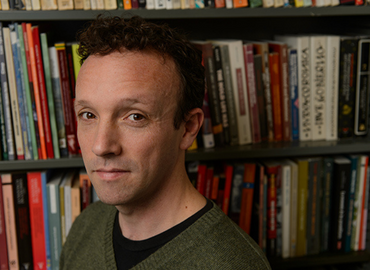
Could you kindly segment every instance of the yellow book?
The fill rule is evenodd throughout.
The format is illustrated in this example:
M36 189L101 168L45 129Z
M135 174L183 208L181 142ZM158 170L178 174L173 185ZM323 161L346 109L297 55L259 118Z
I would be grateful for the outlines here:
M79 71L81 67L80 61L81 57L79 56L77 51L79 46L77 43L73 43L71 47L72 47L72 54L73 64L74 70L75 80L77 80L77 78Z
M303 0L296 0L294 1L295 3L295 7L303 7Z

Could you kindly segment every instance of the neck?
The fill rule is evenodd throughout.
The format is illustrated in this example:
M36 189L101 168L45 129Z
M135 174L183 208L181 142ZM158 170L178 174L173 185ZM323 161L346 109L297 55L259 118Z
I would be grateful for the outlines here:
M180 223L194 214L206 205L206 200L193 186L188 178L185 169L184 172L177 176L166 182L155 195L131 206L120 205L115 207L119 210L119 221L122 234L127 238L133 240L144 240L159 234L167 230Z

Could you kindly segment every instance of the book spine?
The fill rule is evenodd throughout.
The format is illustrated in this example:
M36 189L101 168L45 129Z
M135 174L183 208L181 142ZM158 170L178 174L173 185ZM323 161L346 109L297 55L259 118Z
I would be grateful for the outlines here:
M369 105L369 93L370 67L369 69L370 61L369 51L370 49L370 39L362 39L359 41L358 50L357 73L356 91L355 100L355 119L354 134L358 136L366 135L368 133Z
M240 217L242 196L243 182L245 168L245 164L235 164L234 166L232 180L232 185L231 190L229 215L235 222Z
M13 59L13 64L15 75L15 83L17 94L18 106L20 122L21 131L21 135L23 143L24 151L24 156L26 160L32 159L31 153L32 149L29 147L33 146L29 145L28 136L29 131L27 129L25 106L24 102L23 93L22 80L20 70L20 65L17 44L17 39L15 31L10 31L10 38L12 47Z
M4 209L5 211L4 204L4 200L2 184L1 175L0 178L0 251L1 249L0 256L0 269L3 270L9 270L8 265L8 252L6 236L6 230L5 225L6 223Z
M252 133L252 139L253 143L257 143L261 142L260 122L259 117L259 112L257 100L256 87L255 76L254 65L253 48L253 44L243 44L243 52L245 67L245 73L247 85L247 91L249 98L248 97L251 123Z
M341 39L340 46L340 78L339 82L338 111L338 138L346 138L353 137L354 132L354 97L356 89L356 74L358 46L358 39Z
M23 70L24 82L25 95L26 99L27 109L29 117L29 121L31 137L31 141L33 152L33 159L38 161L41 149L39 134L38 130L37 117L33 87L32 81L32 77L30 65L29 52L28 41L25 22L21 24L23 25L18 25L19 37L21 47L21 53Z
M338 140L338 95L339 65L340 45L340 41L339 36L327 36L327 50L326 73L326 106L326 140Z
M289 68L290 90L291 114L292 136L292 140L294 141L298 141L299 139L299 112L298 89L298 69L297 54L297 50L295 49L290 49L289 52Z
M279 60L279 53L269 53L269 65L271 85L271 95L273 115L274 141L283 141L283 130L282 119L281 96L280 79Z
M73 117L72 115L73 111L72 112L71 95L71 91L69 87L69 82L67 66L67 61L65 48L65 44L56 44L56 48L58 57L59 66L61 82L62 95L64 108L64 118L65 122L67 139L68 151L71 156L77 154L76 137L75 137Z
M226 165L224 171L225 169L225 184L222 203L222 207L221 207L224 213L227 215L229 210L230 202L231 192L233 177L233 173L234 167L231 165Z
M27 174L23 173L12 174L13 182L13 191L15 210L15 214L17 237L19 260L20 269L29 269L33 262L32 257L31 230L30 232L29 206L29 202L27 186Z
M202 133L203 147L206 148L211 148L215 146L214 133L213 135L212 128L212 124L210 112L208 97L208 93L206 89L204 96L203 102L202 109L204 113L204 119L202 127L202 130L201 135Z
M281 209L282 223L282 258L286 258L290 257L290 248L291 244L290 239L290 233L291 211L291 167L288 165L283 165L282 168L282 178L281 176L282 181L281 185L282 201Z
M10 37L10 29L7 27L3 27L3 33L5 52L6 66L7 70L9 87L10 99L10 105L12 116L12 120L15 140L17 159L24 160L24 150L22 134L20 119L18 102L17 93L16 83L14 71L14 65L12 53L12 47Z
M40 172L28 172L27 175L27 179L29 195L30 218L31 228L32 242L33 260L34 270L42 270L47 267L46 254L46 247L44 221L43 197L42 192L42 181Z
M29 75L29 79L32 78L30 85L30 89L33 90L35 103L34 104L35 109L37 118L34 117L35 124L37 123L38 127L38 131L40 144L39 159L47 159L46 145L45 140L44 125L42 119L42 112L40 96L40 92L39 88L35 54L33 36L31 27L33 26L28 22L24 27L25 27L24 31L26 31L27 40L28 45L26 51L26 58L27 56L27 50L29 57L29 65L29 69L31 72ZM36 135L37 137L37 132Z
M51 159L55 157L54 153L52 137L50 124L50 120L47 95L45 83L44 70L42 60L41 48L40 43L39 30L37 26L32 28L33 39L34 43L35 60L37 71L37 76L39 88L40 100L42 112L42 118L44 129L45 141L46 145L47 157Z
M228 120L230 136L230 145L237 145L239 141L238 134L238 129L236 112L235 105L235 99L233 90L231 72L229 52L229 47L226 45L221 45L221 56L223 72L224 80L225 94L227 106Z
M303 256L307 255L307 243L306 238L307 226L306 222L307 218L307 200L308 178L308 160L298 160L298 196L297 200L298 204L297 232L296 256Z
M204 197L205 193L205 187L207 166L204 164L200 164L198 167L197 185L196 187L199 193L203 195Z
M19 259L16 230L15 215L14 197L12 181L10 174L2 174L1 176L2 184L3 196L5 224L7 243L8 260L7 261L9 268L14 270L19 269Z
M47 95L47 103L49 110L49 114L51 134L51 138L53 147L54 157L59 160L60 156L59 146L58 139L58 133L56 121L56 116L55 112L53 92L51 75L49 55L47 37L45 33L42 33L40 36L42 52L43 65L44 69L46 89Z
M326 36L311 36L310 39L310 46L311 68L310 75L311 73L311 112L312 134L312 140L324 140L326 137L326 121L325 123L326 115L325 117L326 110L325 106L326 86L325 82L326 72L326 56L327 52L326 43Z
M366 175L365 173L366 181L366 186L365 193L364 195L365 199L363 203L364 207L362 214L362 237L360 240L360 246L361 250L365 250L367 246L366 244L367 236L368 217L369 201L369 194L370 190L369 189L370 181L370 177L368 172L369 168L369 166L367 166L366 169Z
M61 87L59 66L57 52L54 46L50 47L49 46L50 66L51 76L52 82L52 86L54 101L54 105L56 117L56 121L58 132L58 137L60 152L61 157L68 157L68 150L67 143L65 126L64 121L64 111L63 107Z
M321 238L321 252L325 252L329 250L330 232L331 220L332 198L333 174L333 159L328 157L323 159L323 186L322 209L322 214L321 221L322 219Z
M311 76L310 71L310 60L309 37L298 37L298 46L297 50L298 60L298 78L299 80L298 85L299 107L299 125L300 123L299 132L301 141L308 141L312 139L312 132L311 109L311 85L310 80Z
M64 197L65 199L64 192L64 188L61 184L59 187L59 196L60 202L59 200L60 210L60 217L61 227L61 231L62 247L66 241L66 230L65 213L65 208Z
M81 207L82 211L84 209L90 204L91 200L91 182L86 172L87 171L80 171L79 177L81 193Z
M290 256L288 257L296 257L297 239L297 227L298 205L298 166L296 162L292 161L290 161L291 167L291 200L290 227Z
M265 107L264 91L263 86L263 80L262 63L262 59L261 55L254 55L254 64L256 92L258 108L259 119L260 125L261 141L266 141L268 140L267 119Z
M45 244L46 260L46 264L47 270L51 270L51 257L49 231L49 225L48 227L49 222L47 199L47 190L46 192L47 187L46 187L48 179L50 178L50 174L51 172L50 170L48 171L42 171L41 173L41 177L42 197L42 201L44 220L43 218L45 237Z
M3 160L8 160L8 147L7 143L6 134L5 114L3 109L4 105L3 98L2 100L2 95L0 92L0 126L1 142L1 146L2 154L0 157ZM1 66L0 69L1 71Z
M217 82L219 103L220 107L221 116L223 131L224 140L225 144L230 145L230 129L229 124L228 109L226 101L225 86L224 74L222 65L221 50L220 46L214 46L213 48L215 63L215 69Z
M276 251L276 240L277 236L276 225L276 199L277 201L276 194L276 174L270 173L268 176L268 182L267 205L267 244L266 248L268 256L271 257L275 257Z
M211 199L212 185L213 180L214 170L213 166L207 166L205 182L205 196L206 198Z
M247 234L250 234L251 222L252 213L253 195L254 186L256 170L256 164L254 163L247 163L243 166L245 166L243 181L242 188L242 196L240 212L239 227L244 230Z

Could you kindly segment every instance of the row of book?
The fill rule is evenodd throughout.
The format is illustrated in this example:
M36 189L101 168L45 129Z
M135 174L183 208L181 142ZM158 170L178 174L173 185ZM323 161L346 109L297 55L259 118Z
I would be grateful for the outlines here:
M358 36L318 35L292 35L290 36L275 36L274 40L264 41L222 40L192 41L203 53L204 64L206 71L207 91L204 103L205 121L202 131L202 136L196 141L205 147L265 142L325 140L334 140L368 135L369 126L369 111L370 39Z
M169 10L176 9L192 9L215 8L244 8L249 7L253 8L260 7L268 8L291 7L319 7L345 5L367 5L368 1L360 0L21 0L0 0L0 6L1 10L87 10L109 10L122 9L127 10L136 9L161 10L165 9Z
M367 232L370 220L368 216L369 186L370 173L369 168L369 157L365 155L313 157L292 159L262 160L257 162L215 163L189 162L187 166L189 176L196 188L206 197L215 201L221 208L228 215L259 244L268 257L278 257L287 258L317 254L327 252L347 252L368 249L370 236Z
M59 258L62 246L75 219L91 202L98 200L94 192L89 179L84 169L72 169L68 170L55 170L2 173L0 184L0 269L59 269Z
M3 160L41 159L67 157L79 154L76 132L76 121L73 106L75 82L80 66L76 43L62 43L48 44L48 34L39 32L39 28L29 23L11 24L4 28L0 22L0 39L1 91L0 102L1 106L0 115L1 147Z

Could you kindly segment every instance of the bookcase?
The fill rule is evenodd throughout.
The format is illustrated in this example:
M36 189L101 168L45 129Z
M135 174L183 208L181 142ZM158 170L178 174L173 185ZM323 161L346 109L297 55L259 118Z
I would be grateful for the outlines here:
M59 36L51 37L56 40L74 41L76 32L88 21L95 18L100 13L127 17L137 15L156 22L164 22L174 27L184 30L190 39L236 38L246 40L256 40L271 39L276 34L303 34L307 33L344 34L355 32L361 34L370 33L370 6L336 6L338 7L306 8L266 8L175 10L142 10L86 11L77 10L69 11L0 11L0 22L30 22L43 28L50 29ZM190 150L186 156L186 161L245 160L251 160L263 158L279 158L313 156L364 153L370 153L370 137L365 138L347 139L336 141L283 142L275 143L263 143L251 145L230 146L219 148ZM370 252L365 251L342 254L322 254L315 256L287 259L271 259L272 269L303 269L307 267L316 268L320 266L342 264L350 266L357 263L370 262ZM0 161L0 172L19 170L61 168L79 168L84 166L81 157L31 161Z

